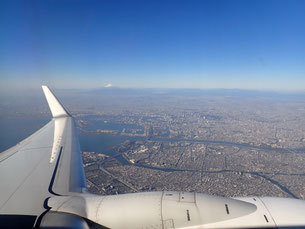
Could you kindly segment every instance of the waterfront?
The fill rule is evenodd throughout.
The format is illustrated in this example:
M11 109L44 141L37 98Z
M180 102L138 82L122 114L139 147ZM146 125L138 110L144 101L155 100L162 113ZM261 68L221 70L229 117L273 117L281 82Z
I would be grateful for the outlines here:
M148 103L134 105L126 104L129 108L109 110L104 108L90 113L85 109L77 111L75 116L84 163L88 187L91 192L103 194L110 194L140 191L169 190L192 191L225 196L247 196L251 195L289 197L305 199L304 187L305 181L305 156L304 152L305 138L305 113L302 102L280 103L271 101L267 105L259 100L215 97L213 103L209 102L202 106L203 99L199 100L193 99L186 102L180 98L171 100L172 106L165 100L159 100L158 106ZM0 132L2 139L0 147L1 151L28 136L48 122L51 118L32 118L10 118L0 120ZM50 114L47 109L44 117Z
M2 152L16 144L32 134L39 129L49 122L51 118L23 118L19 118L7 119L0 119L0 134L1 138L0 145L0 152ZM116 147L122 143L127 140L132 141L146 139L142 137L123 136L119 134L115 135L101 135L85 134L79 131L79 138L80 144L82 151L87 151L106 154L111 155L115 152ZM125 128L140 128L139 126L135 125L117 123L109 122L105 123L104 120L93 120L91 116L90 118L85 118L85 120L90 121L92 125L88 125L85 129L88 130L104 129L111 130L117 130L121 131Z
M184 139L160 137L152 137L126 136L118 134L125 128L130 129L144 129L141 126L133 124L127 124L105 121L105 119L97 116L91 116L87 117L77 118L76 121L81 120L87 121L91 124L86 125L83 129L93 131L98 129L117 130L120 132L116 135L96 134L86 134L79 131L79 138L82 151L86 151L106 154L111 155L115 154L118 146L125 141L134 141L147 140L161 142L185 142L196 143L215 144L233 146L244 148L279 152L280 153L305 153L305 148L296 148L290 149L251 145L251 144L222 141L218 141L199 139ZM0 145L0 152L1 152L16 144L36 131L51 120L47 118L15 118L13 119L0 119L0 134L1 138Z

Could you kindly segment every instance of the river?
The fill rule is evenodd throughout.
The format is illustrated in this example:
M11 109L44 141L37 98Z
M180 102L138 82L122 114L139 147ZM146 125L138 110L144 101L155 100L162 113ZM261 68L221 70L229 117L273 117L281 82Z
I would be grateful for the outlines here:
M131 141L142 140L148 140L144 137L137 137L123 136L119 134L115 135L89 135L80 132L79 135L80 143L82 151L87 151L101 153L116 157L123 165L130 165L168 172L179 172L183 171L188 172L213 173L234 173L239 172L246 173L263 178L277 186L285 192L295 198L297 197L287 188L269 177L267 173L260 173L248 171L226 170L210 171L206 171L187 169L168 168L156 167L140 164L132 164L121 155L117 153L117 149L120 144L127 140ZM47 123L50 120L46 118L16 118L12 119L4 119L0 120L0 152L1 152L12 146L27 137ZM222 141L218 141L191 139L156 138L150 138L151 141L190 142L196 143L215 144L234 146L242 148L250 148L258 150L271 151L275 151L279 153L304 153L305 148L291 149L274 148L263 146L255 146L248 144ZM110 122L103 120L95 120L95 118L81 118L92 123L84 127L87 130L105 129L122 131L123 128L128 129L136 128L141 129L141 127L133 124L125 124ZM305 174L285 174L289 175L305 176Z

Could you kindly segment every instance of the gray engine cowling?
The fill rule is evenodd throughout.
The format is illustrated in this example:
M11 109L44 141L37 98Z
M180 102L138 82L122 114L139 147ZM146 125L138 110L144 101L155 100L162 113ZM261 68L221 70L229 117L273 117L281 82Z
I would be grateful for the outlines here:
M70 229L89 229L89 227L86 221L82 218L73 214L57 212L54 212L50 211L44 215L41 221L39 228L48 229L61 228Z

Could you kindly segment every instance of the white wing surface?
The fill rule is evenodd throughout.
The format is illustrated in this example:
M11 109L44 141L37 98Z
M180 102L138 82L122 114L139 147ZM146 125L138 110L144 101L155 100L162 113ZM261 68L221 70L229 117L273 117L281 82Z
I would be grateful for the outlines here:
M43 86L43 90L47 99L53 118L50 122L32 135L15 146L7 150L0 154L0 221L2 225L13 217L19 216L19 222L23 220L26 223L36 221L40 215L48 209L46 202L51 196L66 195L77 192L80 193L86 188L85 180L78 138L74 124L74 120L57 99L47 86Z

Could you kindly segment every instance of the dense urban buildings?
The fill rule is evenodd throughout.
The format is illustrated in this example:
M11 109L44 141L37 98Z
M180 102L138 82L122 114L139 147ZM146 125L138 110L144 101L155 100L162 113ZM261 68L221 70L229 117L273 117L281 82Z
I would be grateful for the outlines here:
M185 96L176 96L133 97L122 106L117 106L113 109L100 109L97 105L90 114L82 114L77 119L82 134L88 134L87 130L90 126L90 135L109 135L116 137L129 135L130 139L126 139L112 149L111 154L107 151L89 152L83 152L84 165L90 191L103 194L110 194L143 191L160 190L171 190L199 192L225 196L269 196L292 197L305 199L305 100L296 98L253 96ZM113 134L110 123L126 125ZM103 128L94 126L99 123L109 124Z

